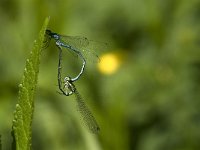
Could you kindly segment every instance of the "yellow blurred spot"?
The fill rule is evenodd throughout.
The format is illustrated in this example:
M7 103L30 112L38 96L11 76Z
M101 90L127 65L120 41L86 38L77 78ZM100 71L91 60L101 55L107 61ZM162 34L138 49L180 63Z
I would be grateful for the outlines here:
M109 75L115 73L118 69L120 65L120 61L118 56L116 54L112 53L107 53L109 54L106 54L100 57L100 61L101 60L99 64L98 63L98 67L101 73L102 72L103 74L107 74Z

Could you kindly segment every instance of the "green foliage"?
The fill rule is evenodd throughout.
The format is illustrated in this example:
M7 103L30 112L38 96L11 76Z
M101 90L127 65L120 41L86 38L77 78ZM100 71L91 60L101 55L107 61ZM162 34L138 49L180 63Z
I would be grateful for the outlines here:
M26 61L26 65L24 71L24 72L21 83L19 86L19 96L18 101L16 105L16 109L14 113L13 127L15 140L16 142L16 149L19 150L27 150L31 149L32 126L32 122L34 109L34 96L35 94L38 77L39 70L40 58L41 50L43 46L43 42L45 37L45 31L47 27L49 21L48 17L45 21L43 26L40 32L38 40L34 41L34 46L30 54L30 56Z
M106 75L97 72L94 64L87 63L85 71L81 79L76 82L76 87L93 113L98 122L101 129L98 135L90 135L82 126L79 115L76 109L74 96L67 97L57 94L57 71L58 51L52 40L48 49L42 51L43 55L40 66L40 72L37 86L39 90L35 106L32 138L34 150L61 150L65 149L72 150L102 150L174 150L200 150L200 100L200 35L200 0L170 0L166 1L160 0L121 0L96 1L88 0L80 1L76 0L38 1L31 0L7 1L0 1L1 34L0 39L0 70L1 74L0 83L0 133L2 137L2 148L7 149L6 145L10 145L10 129L13 117L13 107L16 103L17 90L16 86L21 78L21 73L24 68L24 60L29 52L34 36L40 29L45 16L51 16L50 30L61 34L83 36L95 41L107 42L111 46L106 51L119 56L121 65L114 74ZM63 75L74 76L78 73L82 63L63 50Z

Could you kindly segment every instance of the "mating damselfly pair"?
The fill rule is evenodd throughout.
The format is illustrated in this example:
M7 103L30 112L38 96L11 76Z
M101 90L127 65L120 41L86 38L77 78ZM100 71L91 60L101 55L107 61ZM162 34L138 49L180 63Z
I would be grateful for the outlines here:
M86 125L89 129L91 131L96 134L100 129L92 113L84 102L81 96L75 86L73 82L77 81L83 73L86 65L87 60L91 60L95 62L99 62L100 61L94 50L96 49L105 48L107 44L91 41L84 37L76 36L68 36L62 35L55 33L50 30L46 30L46 45L48 46L50 40L53 39L59 51L58 66L58 85L62 95L68 96L74 94L76 98L78 109ZM64 77L64 79L62 79L62 72L61 74L62 66L61 68L62 62L62 49L66 49L70 51L79 57L82 61L82 66L80 72L76 77L72 78L68 76Z

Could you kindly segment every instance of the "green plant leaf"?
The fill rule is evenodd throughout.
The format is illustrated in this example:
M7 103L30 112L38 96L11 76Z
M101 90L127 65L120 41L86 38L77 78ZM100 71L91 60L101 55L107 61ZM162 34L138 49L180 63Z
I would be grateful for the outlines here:
M2 150L1 139L1 134L0 137L0 150Z
M21 83L19 86L19 96L18 101L16 105L16 109L14 113L14 117L13 124L12 129L13 127L14 136L16 145L15 145L17 150L30 150L31 148L32 127L32 123L34 108L34 97L36 89L37 82L39 70L40 58L41 51L44 45L43 43L45 36L45 31L47 27L49 20L47 17L36 41L34 41L34 46L31 52L29 57L26 61L26 65L24 71Z

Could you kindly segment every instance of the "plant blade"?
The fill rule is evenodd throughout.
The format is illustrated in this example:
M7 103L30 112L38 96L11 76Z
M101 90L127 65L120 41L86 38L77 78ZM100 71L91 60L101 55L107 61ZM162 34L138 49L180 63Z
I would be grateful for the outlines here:
M15 146L17 150L29 150L31 149L31 145L32 129L31 130L34 108L34 97L36 89L37 81L38 77L40 60L40 56L41 50L43 46L43 42L45 37L45 31L47 27L50 18L46 18L43 26L39 34L39 35L38 39L34 42L34 46L30 54L30 56L26 61L26 65L24 71L24 72L21 83L19 86L19 95L18 100L14 114L13 126L12 126L14 134L14 141L16 141L16 145Z

